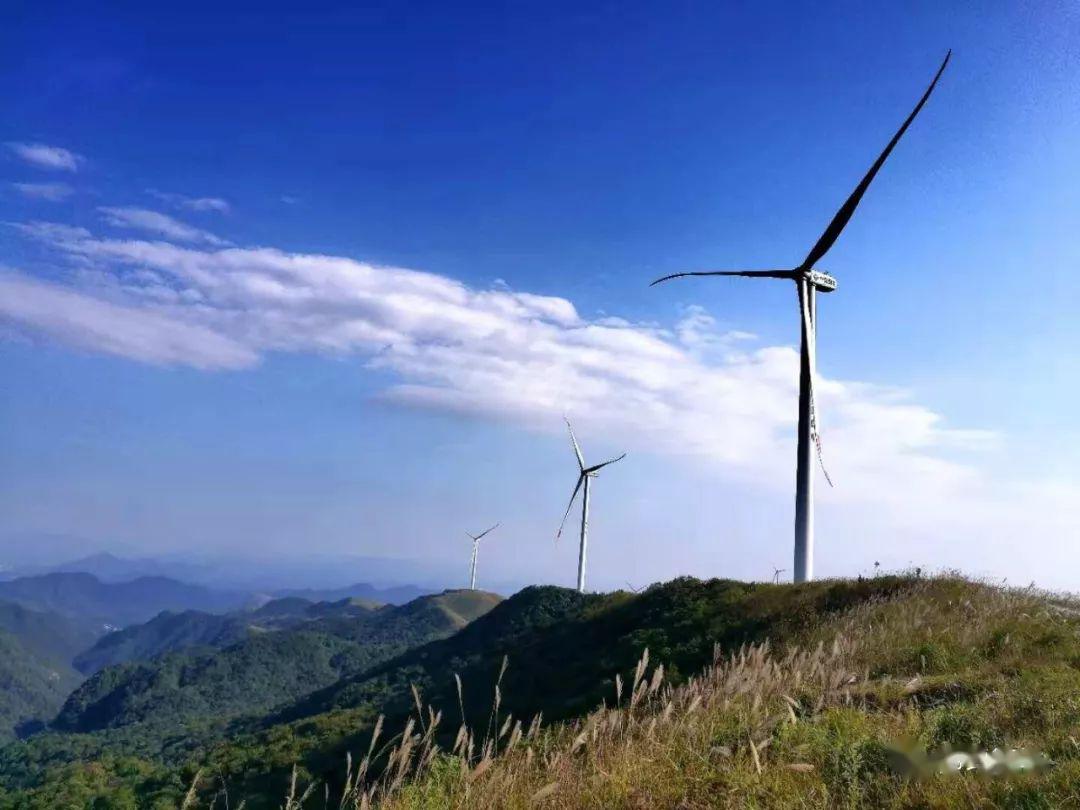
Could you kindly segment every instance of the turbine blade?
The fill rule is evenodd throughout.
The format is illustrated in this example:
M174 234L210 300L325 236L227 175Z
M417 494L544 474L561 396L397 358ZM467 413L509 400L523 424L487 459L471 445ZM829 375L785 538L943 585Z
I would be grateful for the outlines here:
M498 527L501 523L496 523L496 524L484 531L474 537L475 541L480 539Z
M823 459L822 441L820 437L815 398L816 370L816 323L811 319L808 302L804 295L800 295L800 304L803 327L808 337L814 340L814 350L811 357L809 384L810 414L810 431L811 439L815 447L818 461L823 474L830 488L834 486Z
M812 431L812 438L814 442L820 467L826 481L831 489L834 487L833 482L824 462L821 438L816 426L816 416L813 399L813 393L811 389L811 407Z
M564 416L569 432L575 454L579 464L579 469L583 471L585 467L583 456L570 422L568 418Z
M586 469L583 474L587 474L596 472L602 468L621 460L626 457L627 453L623 453L622 455Z
M565 522L573 505L577 495L585 478L585 474L583 472L578 479L569 502L565 513L556 536L556 541L561 537L561 533L565 525Z
M744 271L700 271L676 273L662 277L651 282L649 286L654 286L665 281L677 278L697 276L735 276L757 278L776 278L787 279L795 277L793 272L789 270L746 270Z
M839 210L801 265L801 269L809 270L828 252L852 216L868 187L891 152L929 98L948 63L952 54L950 49L929 86L915 107L855 189Z

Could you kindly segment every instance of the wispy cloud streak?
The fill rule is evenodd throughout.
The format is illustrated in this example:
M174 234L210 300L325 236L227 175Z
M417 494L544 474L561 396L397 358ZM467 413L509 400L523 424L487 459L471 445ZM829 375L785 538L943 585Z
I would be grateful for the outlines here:
M39 168L74 172L78 171L79 167L84 160L81 156L65 148L37 143L15 142L7 142L6 147L23 161Z
M141 230L170 240L221 246L229 244L228 242L207 231L186 224L170 216L146 209L134 207L99 207L99 211L107 223L115 227Z
M69 184L56 182L44 183L14 182L9 185L25 197L53 202L58 202L68 198L74 194L74 190Z
M147 189L147 194L173 207L196 212L213 212L225 214L231 210L230 202L218 197L192 197L175 193L164 192L154 189Z

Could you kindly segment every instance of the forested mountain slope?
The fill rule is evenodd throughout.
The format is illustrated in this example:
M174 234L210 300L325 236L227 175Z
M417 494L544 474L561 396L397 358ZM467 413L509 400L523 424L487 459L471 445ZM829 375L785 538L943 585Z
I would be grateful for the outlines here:
M68 665L76 654L93 644L98 635L94 628L84 622L71 620L55 613L33 610L17 603L0 601L0 631L6 631L19 640L27 650L44 661Z
M85 732L143 723L165 730L169 724L208 719L218 722L234 717L263 712L370 667L417 644L450 635L498 603L498 596L477 591L456 591L418 599L403 606L359 610L348 602L340 604L341 611L328 611L325 605L317 611L327 613L286 630L257 633L221 650L173 653L148 661L109 667L94 675L68 699L53 725L57 730Z
M73 655L93 641L93 630L55 614L31 610L19 604L0 601L0 739L5 739L51 719L70 691L78 685L82 677L69 665Z
M145 623L133 625L101 637L92 647L81 652L73 661L75 668L88 676L108 666L148 660L167 654L195 648L223 648L243 640L251 634L297 628L306 624L315 630L314 621L338 619L348 624L349 620L371 616L381 605L358 599L344 599L337 602L313 603L297 597L288 597L269 601L256 609L219 614L193 610L178 612L164 611Z
M7 740L25 731L28 724L34 725L48 720L63 702L66 696L79 682L78 674L68 667L38 657L14 636L0 629L0 741Z
M225 647L246 637L249 627L243 620L233 615L212 614L193 610L176 613L167 610L145 623L130 626L103 636L94 645L75 656L72 662L74 667L86 676L106 667L136 661L148 660L164 654L194 647Z

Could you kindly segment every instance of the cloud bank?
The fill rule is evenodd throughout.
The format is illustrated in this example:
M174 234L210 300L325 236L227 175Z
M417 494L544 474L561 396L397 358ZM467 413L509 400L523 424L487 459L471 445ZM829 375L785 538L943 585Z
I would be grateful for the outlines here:
M589 435L619 442L620 449L654 452L708 466L733 479L781 492L791 491L799 356L793 346L766 346L746 332L720 330L707 311L693 306L669 326L583 316L568 299L513 290L504 283L480 290L439 274L371 264L340 256L292 253L270 247L235 247L171 220L148 219L138 209L103 209L112 224L168 235L173 241L106 238L83 228L40 222L15 225L23 234L48 246L67 269L63 281L45 281L12 271L0 276L0 319L15 329L140 362L222 371L249 368L275 352L353 357L395 380L380 395L400 404L507 421L535 430L561 430L561 414L568 411ZM899 389L823 377L817 387L826 459L837 489L818 484L821 502L871 514L883 538L949 538L938 559L956 560L948 542L986 553L985 542L1007 539L1030 533L1033 513L1062 538L1080 518L1080 489L1072 482L1004 481L989 473L998 436L986 431L958 429Z
M271 352L353 355L397 378L382 396L409 405L492 417L538 427L555 424L565 410L612 436L634 435L645 447L723 465L745 477L768 482L788 467L796 411L797 353L791 346L758 346L746 332L721 332L706 311L691 307L672 328L581 316L569 300L506 289L475 289L441 275L401 268L377 266L338 256L288 253L274 248L194 247L159 241L109 239L56 223L30 223L19 229L65 255L77 270L63 286L10 275L2 312L9 320L80 346L142 361L221 369L244 368ZM826 449L834 474L846 483L843 493L875 487L885 476L955 489L973 477L973 469L947 459L951 450L979 450L991 436L947 427L940 416L894 390L824 378L819 383ZM166 233L173 238L208 243L207 234L136 209L103 209L110 223Z

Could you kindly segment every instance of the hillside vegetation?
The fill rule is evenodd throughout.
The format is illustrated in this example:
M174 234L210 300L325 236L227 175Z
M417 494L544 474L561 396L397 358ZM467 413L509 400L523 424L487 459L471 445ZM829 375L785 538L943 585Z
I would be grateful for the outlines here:
M389 658L412 646L452 634L499 602L499 597L475 590L424 597L402 606L377 610L358 608L346 600L337 612L319 608L320 615L288 631L257 633L222 650L174 653L139 663L106 668L92 677L70 696L53 724L56 730L85 732L145 723L167 732L172 725L205 718L217 723L242 715L264 712Z
M17 637L0 630L0 741L10 739L27 730L28 725L40 724L48 719L64 701L66 695L78 682L77 674L69 668L43 660L25 647Z
M330 603L313 603L297 597L289 597L269 601L257 609L218 614L195 610L178 612L164 611L149 621L107 634L74 658L73 665L86 676L106 667L136 661L146 661L166 654L202 647L219 649L241 642L251 634L299 628L305 625L313 629L322 629L315 623L321 620L324 626L332 619L345 620L370 617L381 605L361 599L346 599Z
M404 745L415 753L401 758L410 768L391 768L373 790L378 806L396 809L444 807L704 808L961 807L1046 808L1077 806L1080 787L1080 627L1074 605L1030 592L1010 592L957 579L890 579L856 583L819 583L808 586L759 586L764 592L784 590L791 609L772 641L716 651L710 664L693 678L673 686L657 657L643 657L610 693L606 705L573 722L530 732L505 719L493 735L476 737L470 756L468 738L448 753L419 725ZM987 779L976 773L949 773L919 780L901 772L908 747L989 751L1014 746L1045 753L1053 769ZM359 789L348 800L358 805L370 800ZM840 607L814 618L807 608Z
M212 610L235 608L248 600L246 596L220 592L159 577L145 577L128 582L106 583L89 574L52 572L0 582L0 701L0 741L39 729L51 720L83 678L109 666L144 661L185 650L188 655L228 647L256 633L293 629L305 624L317 631L348 634L348 620L373 614L381 605L364 599L348 598L332 603L314 603L295 597L271 600L257 609L220 614L195 609L175 611L171 608L197 605ZM419 637L402 632L401 644L388 650L374 650L351 665L346 660L328 667L329 675L317 671L309 690L415 643ZM317 642L315 655L303 645L280 639L271 644L267 655L277 659L281 669L293 668L300 678L311 671L289 663L290 653L304 660L318 658L317 651L327 646ZM143 623L130 624L165 606L169 607ZM254 706L271 705L275 695L266 695L266 702L248 699ZM315 625L335 621L342 623L336 630ZM228 698L219 696L202 705L213 707ZM236 689L254 686L249 680L239 679ZM304 694L303 688L282 693L288 697ZM461 626L448 619L447 632ZM170 663L161 668L168 678ZM111 628L126 624L122 629L106 632Z
M12 718L12 724L25 723L24 713L36 720L50 717L62 701L63 705L48 730L0 751L0 788L12 789L55 781L55 769L80 768L76 763L125 762L153 770L160 765L180 765L226 735L264 723L267 713L347 676L392 657L413 646L448 636L501 601L497 594L451 591L403 605L376 608L353 599L331 604L292 603L295 626L281 628L286 615L280 607L260 615L259 622L273 621L277 629L252 631L244 640L219 650L196 648L101 670L63 700L72 683L47 693L48 701L33 703L23 693L47 674L19 663L13 696L32 708ZM175 779L175 769L161 771ZM43 715L42 705L53 710Z
M185 760L129 759L99 747L92 762L73 762L27 744L9 746L0 762L9 790L0 808L40 808L109 800L100 806L176 807L194 783L190 807L245 800L248 810L325 806L407 808L480 807L1007 807L1028 808L1076 806L1080 783L1080 628L1073 603L1028 591L1009 591L955 578L880 577L792 586L681 579L634 594L581 595L557 588L528 588L446 639L420 645L282 706L213 747L191 751ZM896 747L910 743L927 748L1017 746L1043 751L1057 765L1050 770L1005 779L952 774L919 781L898 774Z
M41 725L55 714L70 691L78 685L81 677L70 665L71 658L95 638L92 630L55 614L31 610L19 604L0 602L0 740L7 739Z
M0 631L6 631L19 640L29 652L45 662L68 664L76 654L93 642L97 635L94 629L79 621L73 621L55 613L33 610L19 604L0 601Z
M194 647L223 647L241 640L247 635L247 626L242 620L230 615L213 614L193 610L178 612L164 611L149 621L110 633L98 639L94 645L75 656L72 661L74 667L85 675L90 675L106 667L137 661L148 660L167 653Z

